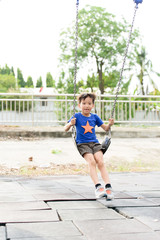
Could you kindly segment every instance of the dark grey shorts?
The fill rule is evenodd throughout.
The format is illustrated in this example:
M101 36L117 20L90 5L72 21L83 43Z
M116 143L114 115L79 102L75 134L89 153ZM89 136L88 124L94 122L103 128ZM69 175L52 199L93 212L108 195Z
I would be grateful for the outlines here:
M77 147L79 152L82 156L86 153L90 153L94 154L99 151L102 150L102 145L100 143L90 142L89 143L85 143L77 144Z

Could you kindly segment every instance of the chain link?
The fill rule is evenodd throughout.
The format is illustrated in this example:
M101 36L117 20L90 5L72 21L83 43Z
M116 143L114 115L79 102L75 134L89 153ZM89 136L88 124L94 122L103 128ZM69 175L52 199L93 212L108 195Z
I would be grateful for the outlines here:
M76 108L76 91L77 75L77 56L78 40L78 14L79 0L77 0L76 7L76 18L75 33L75 55L74 70L75 70L74 75L74 92L73 107L73 117L75 116ZM75 139L76 135L75 137L76 133L75 127L73 124L72 130L72 134Z
M133 28L136 14L137 8L136 6L135 9L134 14L131 27L130 31L127 45L125 53L123 62L120 74L120 78L119 79L117 88L116 93L115 99L114 101L113 108L111 114L111 118L115 117L114 116L115 108L118 96L121 83L122 79L122 77L123 73L126 60L127 55L130 42Z

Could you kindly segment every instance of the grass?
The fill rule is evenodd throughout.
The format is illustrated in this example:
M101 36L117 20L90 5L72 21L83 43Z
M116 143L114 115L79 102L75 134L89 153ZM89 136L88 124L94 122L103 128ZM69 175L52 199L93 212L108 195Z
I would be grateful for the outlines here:
M58 154L62 152L63 151L56 149L54 149L50 152L53 154Z
M1 166L0 167L1 175L6 175L23 176L34 177L32 176L59 175L88 175L89 173L88 165L86 164L69 164L63 165L61 164L57 165L52 163L51 162L50 167L43 167L43 168L36 166L32 165L28 166L24 166L18 169L12 168L11 169ZM117 161L107 162L105 163L106 169L109 173L126 172L143 172L160 171L160 161L151 161L149 162L145 161L137 160L132 162L122 161Z

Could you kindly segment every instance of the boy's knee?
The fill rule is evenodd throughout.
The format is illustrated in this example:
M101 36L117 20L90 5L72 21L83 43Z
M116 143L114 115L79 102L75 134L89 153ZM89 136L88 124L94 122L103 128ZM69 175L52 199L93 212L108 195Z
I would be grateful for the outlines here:
M97 163L98 167L100 168L104 166L104 164L103 160L99 160Z
M91 158L87 160L88 164L91 166L96 167L96 161L92 158Z

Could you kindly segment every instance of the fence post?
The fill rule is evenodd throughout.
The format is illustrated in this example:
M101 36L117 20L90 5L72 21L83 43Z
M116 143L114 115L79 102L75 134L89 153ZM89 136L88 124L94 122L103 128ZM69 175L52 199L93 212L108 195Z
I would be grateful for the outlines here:
M65 95L65 121L66 123L68 119L67 118L67 95Z
M34 98L32 93L32 128L34 125Z
M131 124L131 97L129 97L129 124Z

